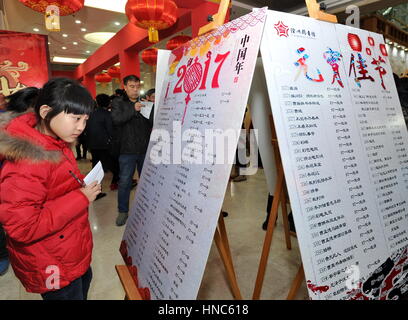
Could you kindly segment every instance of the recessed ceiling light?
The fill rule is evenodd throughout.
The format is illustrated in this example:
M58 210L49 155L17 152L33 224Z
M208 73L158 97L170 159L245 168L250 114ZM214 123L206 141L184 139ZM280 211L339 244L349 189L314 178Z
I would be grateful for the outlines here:
M62 49L65 50L68 48L64 46L63 45Z
M61 35L64 37L68 37L68 35L66 34Z
M113 23L118 26L121 24L118 22Z
M127 0L104 1L103 1L99 0L85 0L84 6L92 7L105 10L118 12L123 13L125 13L125 7Z
M73 42L74 45L78 45L78 42Z
M144 84L144 81L142 80L141 79L140 84Z
M33 31L37 32L41 31L37 28L33 28Z
M91 52L88 50L85 52L89 54Z
M48 42L48 46L49 45L52 43Z
M93 33L89 33L84 36L85 39L93 43L100 44L104 44L112 38L115 34L116 33L108 32L95 32Z
M79 20L75 20L76 25L77 24L81 24L81 21Z
M62 57L57 56L53 57L53 62L66 63L70 63L79 64L83 63L86 59L76 58Z
M85 28L81 28L82 33L83 32L86 32L88 30Z

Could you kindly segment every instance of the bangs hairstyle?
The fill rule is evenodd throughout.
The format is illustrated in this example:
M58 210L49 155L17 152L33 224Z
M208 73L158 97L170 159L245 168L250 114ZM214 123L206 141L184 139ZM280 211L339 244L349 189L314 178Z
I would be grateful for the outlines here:
M35 106L35 112L39 120L42 120L39 113L41 105L47 105L52 109L46 116L45 120L48 124L51 120L51 119L60 113L63 112L70 114L81 115L87 114L88 115L94 110L95 102L87 89L74 80L65 78L56 78L47 82L40 91Z

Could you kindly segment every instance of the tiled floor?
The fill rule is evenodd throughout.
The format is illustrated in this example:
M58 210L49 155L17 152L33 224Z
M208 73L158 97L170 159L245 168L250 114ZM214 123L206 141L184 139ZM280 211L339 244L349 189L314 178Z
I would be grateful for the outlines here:
M261 227L266 215L267 191L266 182L263 170L259 169L256 175L248 177L247 181L236 183L231 183L228 187L224 202L223 209L229 213L225 221L227 231L237 278L243 299L251 299L254 287L265 234ZM124 264L118 249L125 228L115 226L117 199L117 191L110 191L109 186L111 174L107 173L103 182L103 189L108 195L90 205L90 220L94 238L94 246L92 267L94 276L89 293L89 299L107 299L112 300L124 298L124 291L114 268L115 264ZM279 218L274 234L262 291L261 299L285 299L300 264L300 255L296 239L292 237L292 250L286 250L281 218ZM218 300L233 299L225 271L216 247L213 242L197 299L213 299ZM27 293L19 282L10 268L6 274L0 277L0 300L11 299L41 299L40 295ZM91 168L90 160L80 160L79 165L82 172L87 173ZM306 287L303 282L297 295L297 299L308 299Z

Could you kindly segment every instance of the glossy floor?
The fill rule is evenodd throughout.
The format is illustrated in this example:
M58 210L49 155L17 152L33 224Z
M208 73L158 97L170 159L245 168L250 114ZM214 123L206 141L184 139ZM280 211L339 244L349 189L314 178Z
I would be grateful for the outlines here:
M262 168L254 175L248 177L247 181L229 183L224 202L223 209L229 213L225 220L233 261L240 290L244 299L251 299L255 284L256 277L265 234L261 227L266 215L267 193L266 181ZM115 270L114 265L124 263L118 251L125 227L116 227L115 222L117 211L117 191L110 191L109 186L111 175L107 173L103 182L103 189L108 195L90 205L90 218L91 226L94 237L94 246L92 266L94 275L89 292L89 299L124 299L124 291ZM279 218L274 234L261 295L261 299L285 299L300 264L300 255L296 239L292 237L292 250L286 250L281 218ZM216 247L213 242L197 299L203 299L228 300L233 298L222 262ZM10 268L6 274L0 277L0 300L13 299L41 299L40 295L26 292ZM307 290L303 282L297 294L297 299L308 299ZM89 160L82 160L78 162L82 172L87 173L91 168Z

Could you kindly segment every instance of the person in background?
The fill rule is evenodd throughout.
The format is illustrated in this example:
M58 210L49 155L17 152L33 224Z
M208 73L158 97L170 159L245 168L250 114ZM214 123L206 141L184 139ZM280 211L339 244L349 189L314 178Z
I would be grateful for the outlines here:
M117 136L118 136L117 143L119 147L119 175L118 202L118 216L116 220L116 225L121 226L125 224L128 217L130 193L132 186L133 177L136 167L140 177L142 170L143 164L149 141L151 130L151 123L140 112L142 106L139 95L140 87L140 79L134 75L130 75L124 78L124 89L127 95L115 98L112 102L112 110L111 112L113 123L118 129Z
M0 116L0 155L4 160L0 175L0 222L5 228L10 262L16 275L28 292L39 293L46 300L58 300L86 299L92 276L90 265L92 253L92 234L88 218L88 206L101 191L101 186L95 181L85 186L70 146L84 130L88 116L94 107L94 101L86 89L73 80L62 78L49 80L40 91L34 106L34 112L27 112L22 114L7 112Z
M151 88L153 89L149 89L145 94L145 99L150 102L155 103L155 88ZM149 120L150 123L153 128L154 112L155 105L154 103L150 113Z
M96 96L96 102L97 106L95 111L91 114L87 124L87 144L92 156L92 168L100 161L105 172L109 170L113 173L113 178L111 184L111 188L115 189L112 185L117 185L119 178L119 169L118 165L114 165L115 162L109 152L109 143L112 138L113 132L113 127L111 115L108 109L110 107L111 101L109 96L105 94L100 94Z
M408 77L400 78L394 73L394 78L396 85L397 90L401 105L405 123L408 127Z
M113 100L114 98L123 96L125 93L126 92L122 89L118 89L120 88L116 89L114 94L110 96L110 99Z
M86 159L87 157L88 146L87 145L87 138L86 136L87 134L85 129L79 137L78 136L77 142L75 147L77 156L76 155L76 160ZM82 148L82 155L81 152L81 146Z

